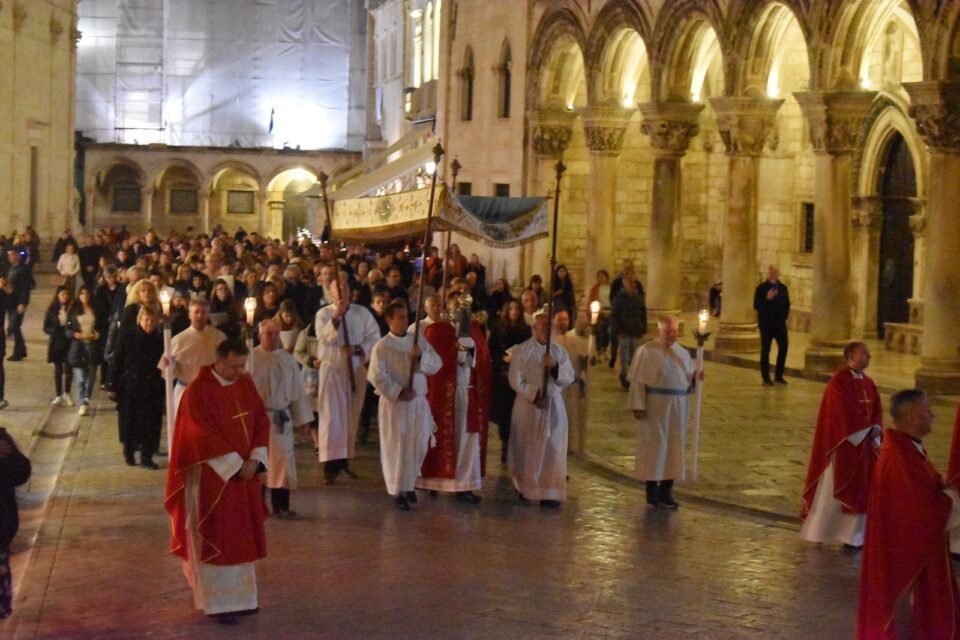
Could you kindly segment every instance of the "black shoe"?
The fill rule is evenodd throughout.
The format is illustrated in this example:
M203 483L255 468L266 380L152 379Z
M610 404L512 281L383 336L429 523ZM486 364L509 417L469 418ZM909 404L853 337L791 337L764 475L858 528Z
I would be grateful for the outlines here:
M239 617L236 613L230 612L232 613L226 613L216 614L212 616L217 623L227 625L236 625L239 621Z
M150 458L145 459L141 460L140 465L142 467L151 470L158 470L159 466Z
M297 512L287 509L283 509L281 510L275 510L274 513L275 516L280 519L287 519L292 520L297 518Z
M418 501L417 495L415 491L410 491L405 493L405 497L410 504L416 504Z
M354 472L348 467L343 467L342 472L350 478L353 479L359 479L360 477L359 475Z
M429 496L434 498L438 496L438 491L436 490L429 490L428 493Z
M136 466L136 461L133 453L125 453L124 456L125 461L128 466Z
M15 356L11 355L11 356L7 358L7 360L12 362L16 362L24 360L26 356Z
M629 390L630 384L626 377L624 375L620 375L619 377L620 383L623 389L625 390Z
M774 383L769 379L763 379L762 384L765 386L773 386Z
M843 545L843 551L848 552L854 553L862 550L863 546L861 545L853 545L845 543ZM956 554L951 553L951 557L954 557Z
M646 503L656 509L661 509L661 504L659 500L659 493L656 481L646 481L645 485L646 491Z
M247 616L255 614L259 612L259 607L257 607L253 609L244 610L236 612L238 616Z
M787 382L784 378L780 377L774 380L775 384L784 385L788 384L787 383Z
M397 509L410 511L410 506L405 495L401 494L396 497L395 501L395 505Z
M616 359L615 357L611 357L608 363L608 368L612 369L615 367Z
M556 500L540 500L540 507L553 508L559 508L561 503Z
M659 488L659 502L663 508L674 510L678 508L679 504L673 499L672 492L673 480L667 480L665 481L661 481Z
M477 504L481 502L481 498L475 494L471 491L462 491L456 493L456 500L472 504Z
M522 493L518 491L517 494L520 501L520 502L524 503L528 503L529 501Z

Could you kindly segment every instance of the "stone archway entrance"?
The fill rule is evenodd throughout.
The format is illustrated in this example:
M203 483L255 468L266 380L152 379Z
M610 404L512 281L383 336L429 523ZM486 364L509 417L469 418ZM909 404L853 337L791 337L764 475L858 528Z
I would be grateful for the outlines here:
M914 163L907 144L900 134L896 132L889 142L880 180L880 196L882 212L877 308L877 330L880 337L885 337L885 323L905 323L909 321L909 300L913 295L914 265L914 236L910 227L910 216L914 213L916 192L916 173Z

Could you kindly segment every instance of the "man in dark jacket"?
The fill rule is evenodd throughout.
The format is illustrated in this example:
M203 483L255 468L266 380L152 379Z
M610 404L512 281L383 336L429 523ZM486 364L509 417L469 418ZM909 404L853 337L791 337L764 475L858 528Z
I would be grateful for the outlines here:
M20 452L12 438L4 428L0 428L0 619L6 618L12 614L12 582L9 563L10 545L19 527L19 521L15 487L23 484L29 479L31 472L30 460Z
M23 265L21 253L15 249L11 249L6 252L10 266L7 275L7 281L12 290L11 294L12 298L8 313L8 329L14 340L14 350L8 361L22 361L27 355L26 347L21 328L26 309L30 301L30 293L33 287L33 279L29 267Z
M788 347L788 333L786 324L790 309L790 301L787 287L779 281L779 268L773 264L768 266L768 279L757 286L754 299L754 308L757 313L758 326L761 337L761 355L760 362L763 384L769 386L775 384L787 384L783 377ZM774 381L770 380L770 366L769 357L773 340L777 342L778 350Z
M647 331L647 318L643 291L632 269L623 271L623 286L612 300L611 305L611 333L617 336L619 345L619 353L621 368L619 376L622 387L628 390L629 384L627 377L633 355Z
M99 263L100 259L105 253L103 247L97 244L93 235L87 235L85 239L85 245L79 249L78 253L82 277L84 285L93 292L96 285L96 278L99 268Z

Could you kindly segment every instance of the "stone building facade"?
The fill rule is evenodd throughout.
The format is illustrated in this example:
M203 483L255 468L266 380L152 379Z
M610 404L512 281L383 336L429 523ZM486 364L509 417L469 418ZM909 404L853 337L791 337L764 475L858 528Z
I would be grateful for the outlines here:
M63 227L71 219L76 201L76 193L73 187L73 85L77 37L74 0L9 0L0 3L0 149L0 218L3 234L31 225L43 236Z
M463 167L459 177L476 194L542 195L555 189L554 165L561 157L567 169L561 182L558 260L572 268L580 292L589 288L599 267L614 272L629 258L637 264L652 314L702 307L712 281L723 280L724 298L717 348L732 352L758 348L751 294L770 264L777 264L793 295L792 328L812 334L805 365L816 372L836 365L840 347L853 337L885 334L889 348L922 354L917 382L935 391L960 391L960 333L953 328L960 315L960 234L958 165L960 161L960 39L957 28L960 2L924 0L494 0L476 3L463 0L443 4L436 116L448 163L456 158ZM548 243L522 248L500 271L516 268L521 278L547 269Z

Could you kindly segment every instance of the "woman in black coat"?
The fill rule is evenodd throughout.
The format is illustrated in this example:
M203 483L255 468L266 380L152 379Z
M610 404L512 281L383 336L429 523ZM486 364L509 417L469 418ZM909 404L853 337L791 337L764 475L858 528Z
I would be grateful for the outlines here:
M55 373L55 387L56 395L51 404L56 405L74 406L71 398L72 370L66 363L71 341L66 332L69 316L69 309L72 302L72 292L65 287L59 287L45 313L43 329L48 336L47 362L54 365Z
M165 384L157 365L163 355L163 336L159 328L160 314L156 307L145 305L139 309L135 328L121 335L118 346L115 367L111 367L113 386L117 393L118 422L125 461L130 467L136 464L134 452L140 450L140 466L153 470L159 468L152 459L159 446L165 402Z
M511 426L511 414L516 393L510 385L508 377L510 357L507 351L511 348L528 340L532 334L531 327L526 324L519 301L512 299L504 305L501 315L493 323L488 342L493 368L492 397L497 399L492 406L490 419L498 425L498 430L502 445L501 458L502 462L506 462Z
M23 484L29 479L31 472L31 462L21 453L13 439L4 428L0 428L0 620L12 614L12 581L9 562L9 547L19 527L19 521L15 487Z

